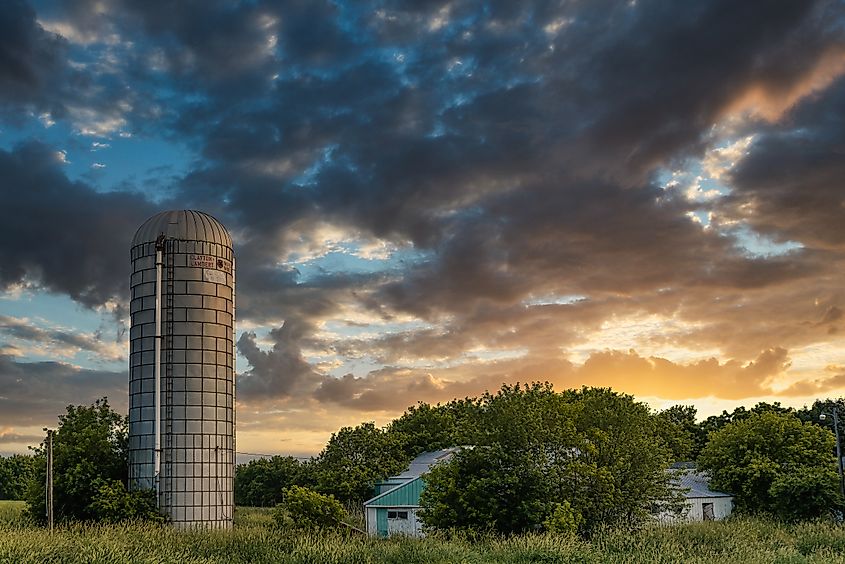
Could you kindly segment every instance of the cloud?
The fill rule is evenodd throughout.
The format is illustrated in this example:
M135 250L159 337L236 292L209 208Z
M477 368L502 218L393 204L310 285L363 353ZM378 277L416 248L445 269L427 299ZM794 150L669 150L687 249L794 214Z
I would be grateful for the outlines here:
M811 396L818 397L845 388L845 367L832 365L825 368L826 375L820 378L813 378L801 380L794 383L781 391L780 394L784 396Z
M260 350L256 343L255 333L244 332L238 341L238 351L250 362L250 368L239 375L238 384L239 399L254 399L286 397L292 395L302 384L307 385L316 374L308 363L303 359L299 344L304 328L303 324L295 320L287 320L282 327L270 331L270 337L274 342L273 349L267 352Z
M0 5L0 108L10 105L18 108L32 105L41 110L54 110L54 101L50 97L50 90L57 85L57 80L63 69L65 53L65 45L60 37L43 29L37 22L34 10L23 0L11 0Z
M790 115L790 119L762 134L752 145L748 156L741 160L731 174L734 193L726 203L725 213L745 220L757 230L769 235L778 241L797 241L808 247L839 252L845 247L845 236L841 227L842 200L839 188L842 176L845 172L842 156L842 148L845 138L843 118L845 105L845 80L838 80L835 85L819 96L815 103L798 106Z
M43 347L52 353L67 357L71 357L81 350L88 351L96 354L99 359L115 361L125 359L126 355L126 348L115 342L104 341L99 333L87 334L60 328L51 328L45 329L27 319L16 318L0 314L0 333L4 333L9 337L23 341L37 348Z
M51 149L41 143L29 142L8 151L0 150L0 174L4 179L0 189L3 205L0 227L0 284L6 287L23 282L39 286L46 290L65 294L87 306L99 306L111 301L126 303L129 245L135 229L157 209L142 194L127 192L101 193L82 183L70 181L58 167Z
M113 407L120 412L127 412L127 398L126 388L128 379L127 373L82 369L68 364L56 362L19 362L7 356L0 356L0 429L7 426L23 427L55 424L57 416L64 413L67 405L88 404L103 396L108 396Z
M16 432L15 428L6 426L6 427L0 428L0 445L11 445L22 444L37 445L43 440L42 436L31 434L22 434Z
M544 5L516 0L488 2L482 10L469 1L340 4L328 2L191 2L74 0L34 11L22 2L6 3L0 15L0 104L51 126L50 136L68 126L78 133L117 137L112 146L149 139L176 140L190 155L183 174L133 188L132 178L112 188L93 184L122 173L119 159L86 184L68 179L77 164L57 161L110 143L73 138L55 148L31 139L0 153L3 206L0 228L0 284L9 289L30 286L69 296L90 307L126 301L128 239L145 218L164 206L204 209L222 220L234 235L238 264L238 320L251 330L240 337L237 349L246 359L238 394L244 408L302 403L324 414L334 408L351 418L427 400L440 401L518 380L549 379L561 386L602 385L663 397L745 398L771 393L778 378L790 380L801 351L817 343L841 345L843 248L841 185L843 133L843 14L838 1L789 1L764 5L718 0L690 3L595 1ZM366 272L326 263L329 249L365 256L373 243L384 249ZM743 249L743 232L794 249L755 256ZM832 392L841 381L802 373L798 391ZM664 186L671 173L698 180L694 199ZM31 339L65 343L46 329Z

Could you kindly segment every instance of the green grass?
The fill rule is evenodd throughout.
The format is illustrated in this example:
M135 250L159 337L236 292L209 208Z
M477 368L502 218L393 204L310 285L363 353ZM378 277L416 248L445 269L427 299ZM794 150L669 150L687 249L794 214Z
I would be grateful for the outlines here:
M22 523L23 519L23 513L26 507L25 501L18 501L0 500L0 527L14 523Z
M658 563L784 563L845 562L845 527L822 522L793 525L784 525L756 519L737 519L722 523L708 523L649 528L635 533L609 532L587 542L551 535L534 535L505 538L488 537L474 542L463 539L374 539L351 534L288 534L271 529L269 509L237 508L235 530L180 532L170 528L140 524L60 526L53 534L20 520L21 504L0 503L0 563L82 562L89 563L250 563L322 563L353 564L382 563L556 563L560 562L603 563L653 562Z

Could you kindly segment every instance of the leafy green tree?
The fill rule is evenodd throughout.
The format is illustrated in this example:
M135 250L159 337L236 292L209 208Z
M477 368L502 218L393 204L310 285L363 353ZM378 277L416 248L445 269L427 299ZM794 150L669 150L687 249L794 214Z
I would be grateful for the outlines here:
M513 452L498 444L459 451L450 462L436 466L425 477L426 487L421 496L421 505L425 508L421 518L427 526L442 529L458 529L476 532L493 531L503 533L513 533L533 530L553 512L550 484L543 472L542 464L538 464L527 451Z
M273 513L274 524L281 528L290 528L308 530L334 528L340 525L346 515L346 512L340 502L331 495L324 495L307 488L294 485L284 489L282 493L282 501L275 509Z
M372 496L375 484L378 480L403 470L411 460L404 452L397 436L378 428L369 421L356 427L345 427L333 434L327 445L317 459L315 471L318 491L329 494L346 503L360 503Z
M712 434L699 459L700 467L711 472L713 488L733 493L738 510L750 513L764 513L789 520L823 516L842 506L843 499L839 496L833 436L830 432L816 425L801 422L795 414L776 410L761 410L728 424Z
M743 406L736 407L733 412L724 411L719 415L709 417L700 423L700 427L705 437L709 437L709 434L720 430L725 426L730 423L743 420L754 414L768 412L772 412L784 414L795 413L792 408L784 407L778 402L772 403L760 402L749 410Z
M475 403L468 398L461 400L454 400L444 405L432 406L423 402L408 408L402 416L392 422L387 429L388 433L396 435L407 458L413 458L422 453L433 451L457 445L459 441L458 433L460 428L465 427L474 416Z
M672 452L661 433L661 420L643 403L635 401L632 396L615 392L608 388L584 388L577 391L568 390L562 394L575 404L574 424L582 440L579 454L573 462L573 470L562 483L562 499L571 499L584 518L585 530L589 532L600 526L634 526L646 520L657 510L672 511L678 510L682 501L680 494L672 487L667 469L672 460Z
M697 409L691 405L674 405L658 413L657 418L661 435L671 451L674 462L695 460L706 442L707 438L706 433L696 421Z
M283 489L294 485L303 486L313 486L312 462L300 462L297 458L289 457L275 456L268 459L258 459L236 466L234 485L235 504L243 506L273 507L281 501Z
M24 499L29 482L34 478L36 470L36 461L34 457L29 455L16 455L8 457L0 457L0 500L20 500Z
M467 431L464 444L476 445L457 453L449 463L435 466L426 477L426 488L422 494L423 520L429 526L442 529L489 530L507 534L557 527L564 529L563 523L570 522L587 534L600 525L635 524L646 518L656 504L677 503L677 493L670 487L665 470L671 458L670 451L658 432L659 424L646 406L636 402L630 397L602 389L586 389L556 394L549 384L534 384L526 386L504 386L496 395L486 394L480 399L477 424Z
M815 400L811 407L804 407L796 411L796 414L801 421L815 424L834 432L834 427L833 418L828 416L823 420L819 417L823 414L830 415L835 407L840 415L840 421L845 421L845 398L839 398L837 399L819 399ZM840 433L845 433L845 429L840 428Z
M144 495L131 493L121 498L120 488L128 481L127 421L125 417L112 410L105 397L88 406L68 406L66 414L59 416L59 425L53 439L54 509L57 520L77 519L82 520L116 519L116 508L122 507L128 509L126 518L151 517ZM36 477L30 483L26 498L30 515L36 520L43 522L45 515L46 439L36 451Z

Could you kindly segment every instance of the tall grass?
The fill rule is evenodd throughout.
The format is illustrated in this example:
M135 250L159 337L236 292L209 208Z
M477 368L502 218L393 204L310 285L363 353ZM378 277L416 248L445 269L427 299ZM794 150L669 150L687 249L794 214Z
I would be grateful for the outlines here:
M845 528L824 522L786 525L755 519L736 519L722 523L706 523L650 528L634 533L606 532L588 542L556 535L530 535L507 538L488 537L473 541L459 538L393 539L375 539L341 533L292 534L274 530L269 524L268 511L240 508L236 513L236 528L232 531L210 531L180 532L165 526L134 524L104 526L79 524L58 527L52 536L44 529L21 523L13 517L0 521L0 562L29 563L55 562L118 563L304 563L362 564L373 563L555 563L559 562L604 563L654 562L659 563L780 563L845 562ZM11 514L13 510L0 505L0 515Z
M25 502L21 501L0 500L0 529L1 531L3 526L20 525L24 525L25 521L23 516L26 508Z

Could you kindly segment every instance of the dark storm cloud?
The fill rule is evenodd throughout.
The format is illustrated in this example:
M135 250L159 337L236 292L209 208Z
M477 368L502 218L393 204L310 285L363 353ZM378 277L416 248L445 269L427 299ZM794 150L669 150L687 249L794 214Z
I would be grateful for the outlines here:
M632 166L626 170L648 170L666 159L683 155L685 150L698 149L709 129L735 101L752 89L759 89L765 98L774 97L801 81L829 47L831 40L841 40L841 7L835 2L786 1L771 3L744 2L740 4L727 0L697 3L693 6L661 2L636 2L636 8L625 13L624 3L617 3L609 14L597 10L592 14L604 40L585 42L589 46L584 53L588 103L598 118L586 133L583 156L595 152L601 156L598 166L606 166L617 159ZM591 30L574 24L581 33L574 38L570 46L576 48Z
M99 193L83 183L69 181L63 173L56 151L37 143L29 143L8 151L0 150L0 198L3 202L0 225L0 284L7 286L20 283L39 286L50 291L65 294L87 306L99 306L113 299L122 304L126 299L129 262L128 249L135 230L156 208L140 194L124 192Z
M764 377L786 369L786 349L815 341L839 321L823 313L844 306L829 281L841 272L841 197L842 96L822 78L840 73L836 58L843 45L841 2L817 1L667 3L662 1L555 3L517 2L388 2L362 5L321 2L86 2L64 2L56 17L92 36L119 36L117 69L85 76L105 90L94 101L107 110L106 95L133 86L132 108L118 115L144 131L185 139L200 158L173 191L178 206L207 209L231 228L238 248L238 319L284 326L271 332L272 350L263 351L255 334L245 333L237 345L250 364L239 385L244 399L307 397L372 410L394 397L438 398L517 377L539 377L559 369L561 382L600 381L598 366L617 371L632 366L642 379L671 387L673 378L736 387L738 394L764 393ZM143 196L126 193L101 194L64 178L44 147L28 145L0 155L8 220L0 228L0 281L7 285L31 279L92 306L124 292L127 241L115 236L117 224L135 226L154 210ZM681 347L698 341L729 351L727 359L676 368L630 353L595 355L588 371L575 371L556 349L579 344L614 315L677 315L690 325L662 338ZM376 237L428 253L398 270L358 276L341 273L303 279L284 259L302 234L321 221L360 237ZM328 380L305 360L303 348L399 363L405 358L459 358L473 348L530 350L531 357L485 377L476 373L453 381L445 369L436 379L398 366L373 377ZM696 204L658 185L658 175L703 155L729 117L740 135L764 131L729 179L734 192L723 205ZM333 342L318 335L319 322L354 307L386 321L405 313L436 326L378 338ZM750 257L726 225L738 217L779 240L798 239L805 247L780 257ZM34 55L51 37L16 3ZM577 305L528 306L532 298L583 295ZM717 213L709 230L687 216L700 208ZM77 241L86 251L81 258L72 253ZM709 369L723 380L702 378ZM49 202L49 214L35 214Z
M62 38L46 31L37 23L35 11L23 0L11 0L0 3L0 108L5 105L23 107L30 105L40 110L53 110L54 101L50 99L51 91L57 84L58 75L62 74L66 45Z
M510 346L531 346L529 335L541 336L507 314L530 295L586 294L597 300L618 296L631 299L672 288L687 288L703 299L731 290L765 290L820 275L830 265L809 250L780 258L748 258L730 238L700 228L685 215L694 207L677 195L668 194L648 180L655 168L702 152L714 122L742 106L743 98L755 91L764 109L784 104L784 94L798 89L837 41L835 3L782 2L767 9L724 2L703 3L693 8L642 1L634 9L624 3L599 3L556 11L523 6L497 7L486 16L452 4L435 31L425 30L447 5L430 3L413 10L374 14L367 27L391 50L392 61L370 54L370 61L302 76L282 72L268 107L230 109L206 131L204 150L211 164L200 177L229 196L227 210L254 236L246 247L266 243L262 251L277 252L285 248L283 233L294 222L316 216L388 239L408 239L435 257L392 281L368 280L375 310L399 310L434 321L450 316L454 322L440 330L387 338L370 350L383 360L401 357L410 349L432 356L445 349L460 355L462 347L495 343L496 332L478 323L478 310L500 310L499 324L516 324L524 334L510 337ZM289 313L313 318L334 311L344 296L307 283L275 286ZM286 276L267 268L262 277L247 275L243 286L266 287L262 302L273 303L273 279ZM671 313L679 299L669 292L648 307ZM762 349L779 343L754 339L740 358L751 359ZM342 393L355 379L324 383L319 394ZM296 187L293 180L309 166L316 168L310 186ZM202 134L202 121L191 124L193 133ZM266 246L268 233L279 246ZM403 32L394 27L413 20ZM368 344L355 343L359 355ZM543 29L560 24L559 33Z
M0 427L7 426L22 427L47 424L54 425L57 416L64 413L66 405L88 404L103 396L109 397L112 405L120 412L126 412L126 390L127 376L125 372L115 372L88 370L57 362L18 362L10 357L0 355Z
M735 192L728 203L732 214L747 219L757 230L771 235L778 240L794 240L811 247L841 251L845 248L845 230L842 226L845 203L841 181L845 175L845 81L839 80L836 85L820 96L815 103L802 106L790 114L784 123L765 132L755 142L748 157L742 160L732 176Z
M240 399L257 400L278 397L286 397L298 392L302 385L310 385L317 375L302 355L299 343L309 329L302 322L289 318L282 327L271 330L269 336L274 342L272 350L264 352L256 344L256 334L244 332L238 341L238 351L250 362L250 368L239 375L238 382L238 395Z

